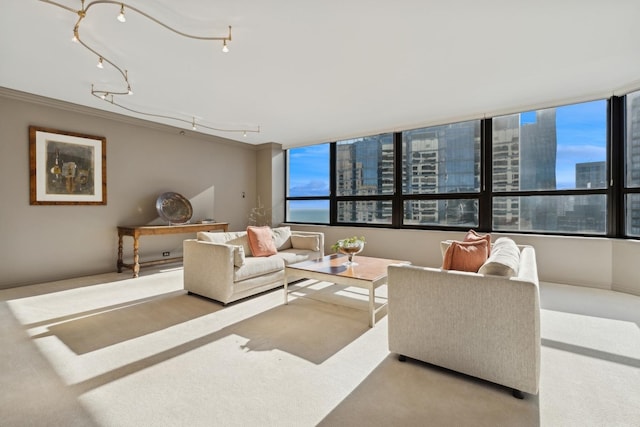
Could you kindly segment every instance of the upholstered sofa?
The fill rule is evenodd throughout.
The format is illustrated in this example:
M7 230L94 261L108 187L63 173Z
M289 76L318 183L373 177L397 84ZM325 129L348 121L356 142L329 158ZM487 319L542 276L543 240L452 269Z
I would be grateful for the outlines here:
M522 392L538 394L540 366L540 315L538 275L534 248L530 246L517 246L518 255L517 264L506 271L490 270L503 276L408 265L393 265L388 268L388 340L389 350L400 355L400 361L409 357L512 388L514 397L523 398Z
M191 293L203 296L225 304L284 285L285 276L284 265L324 257L324 234L319 232L291 231L289 227L277 227L270 230L277 253L267 256L254 256L247 231L227 232L199 232L196 239L187 239L183 243L184 289Z

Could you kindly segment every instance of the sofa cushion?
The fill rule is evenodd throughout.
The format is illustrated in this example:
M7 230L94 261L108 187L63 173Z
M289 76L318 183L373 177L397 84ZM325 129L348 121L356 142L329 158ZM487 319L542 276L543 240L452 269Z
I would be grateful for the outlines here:
M270 273L282 270L284 269L284 261L280 258L276 256L272 256L268 257L250 257L245 259L245 263L240 267L234 269L234 282L245 280Z
M303 249L312 251L316 251L316 252L320 250L319 245L319 237L316 235L307 236L291 234L291 239L293 249Z
M487 248L488 256L492 255L491 254L491 235L489 234L480 234L475 231L476 230L470 229L463 240L465 242L475 241L482 240L486 240L488 245Z
M273 255L277 253L277 250L274 241L272 230L269 226L247 226L247 235L252 254L255 257L265 257Z
M483 274L510 277L518 275L520 260L520 250L512 239L506 237L502 237L497 239L493 246L491 254L486 261L477 272Z
M286 265L294 264L295 263L309 260L312 253L308 250L298 249L293 249L286 249L288 250L279 251L276 256L282 259Z
M292 248L291 237L291 232L290 227L277 227L272 229L274 241L275 246L278 251Z
M445 254L448 249L450 246L454 241L455 240L444 240L440 242L440 247L443 260L444 260Z
M478 241L468 242L463 242L453 241L445 253L442 268L446 270L456 270L470 272L477 272L480 267L484 264L488 257L487 241L484 239Z
M246 256L253 256L249 244L247 234L245 231L237 231L235 232L197 232L197 239L221 244L238 245L242 245Z

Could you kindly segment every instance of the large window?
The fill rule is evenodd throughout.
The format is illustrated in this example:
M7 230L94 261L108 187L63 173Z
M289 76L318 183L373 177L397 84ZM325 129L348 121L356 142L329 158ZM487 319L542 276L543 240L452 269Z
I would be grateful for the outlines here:
M481 126L480 120L467 122L419 129L402 132L402 193L405 197L403 204L403 225L433 225L478 227L478 194L480 190ZM452 193L456 198L451 198Z
M336 145L336 169L337 223L347 223L392 224L392 203L390 197L382 198L373 196L392 196L395 190L394 177L394 152L393 133L340 141Z
M492 206L492 228L496 230L575 233L584 234L605 234L607 221L606 213L607 163L607 103L603 100L492 118L492 188L494 196Z
M287 220L295 222L378 225L382 227L452 229L478 228L487 231L560 234L618 237L640 237L640 91L625 96L495 117L352 139L288 151ZM324 212L322 218L302 215L314 209ZM316 179L318 170L322 170L322 179Z
M330 183L329 154L330 144L321 144L312 146L287 150L287 198L285 218L290 222L313 223L329 223L330 201Z

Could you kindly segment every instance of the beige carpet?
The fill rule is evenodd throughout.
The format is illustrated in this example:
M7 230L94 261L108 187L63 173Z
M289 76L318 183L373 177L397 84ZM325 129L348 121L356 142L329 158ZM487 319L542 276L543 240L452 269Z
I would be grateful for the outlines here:
M308 281L295 288L286 307L281 289L224 307L208 300L183 293L181 268L145 271L139 279L131 279L128 273L115 273L0 291L1 385L0 426L469 426L640 426L640 298L625 294L553 284L542 284L542 367L540 395L517 400L505 388L411 360L403 364L387 351L387 319L383 312L374 328L367 327L366 302L358 290Z

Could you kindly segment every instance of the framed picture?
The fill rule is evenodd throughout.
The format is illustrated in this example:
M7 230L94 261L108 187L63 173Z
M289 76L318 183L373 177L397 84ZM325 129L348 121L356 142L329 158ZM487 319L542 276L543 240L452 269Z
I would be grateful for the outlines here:
M29 126L30 186L30 205L106 205L106 138L52 129Z

